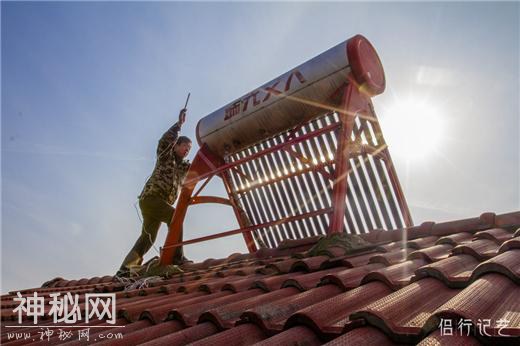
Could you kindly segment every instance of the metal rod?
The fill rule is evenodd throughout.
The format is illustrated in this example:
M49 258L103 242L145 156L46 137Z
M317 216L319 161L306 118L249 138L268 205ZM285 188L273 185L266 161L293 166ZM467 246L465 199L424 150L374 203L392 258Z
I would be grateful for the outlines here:
M330 224L329 233L338 233L343 231L344 226L343 219L345 214L346 202L345 195L347 195L349 190L347 187L348 183L350 149L348 145L354 124L354 115L364 108L367 103L366 99L360 92L354 83L349 83L345 88L341 107L343 111L340 117L340 122L342 125L338 140L338 145L336 153L336 168L333 191L333 201L332 205L334 209L334 213Z
M263 183L258 190L260 198L259 203L261 207L265 214L266 221L271 221L277 219L272 208L274 204L270 191L270 186L265 186ZM251 161L251 163L255 169L256 176L254 177L255 181L263 181L267 178L267 173L262 163L263 157L259 157ZM283 240L275 229L273 232L268 232L268 236L270 234L274 241L276 246ZM251 153L254 154L258 152L258 145L251 147Z
M283 203L280 198L279 193L278 186L275 184L268 184L268 182L272 181L274 176L276 177L275 170L270 163L271 153L260 158L266 171L265 173L269 180L263 184L269 191L272 199L271 209L273 210L275 220L276 219L280 219L288 216L289 214L284 212L283 207ZM276 231L281 234L281 239L294 239L290 235L287 224L277 225L278 230ZM263 150L271 146L268 141L260 144L260 148Z
M280 202L279 207L281 213L282 213L281 217L286 217L290 215L289 209L290 205L285 188L285 184L282 180L283 176L279 176L278 174L275 174L276 179L268 181L265 185L270 184L274 185L278 198ZM265 156L270 166L278 168L276 173L284 174L283 169L279 163L276 163L277 159L277 154L278 153L274 152L270 154ZM294 225L289 223L285 226L289 233L291 239L298 239L296 226L292 226ZM268 141L270 147L276 144L273 138ZM275 173L274 168L273 169L273 173Z
M260 207L259 200L260 196L258 191L251 191L247 196L249 204L255 216L254 222L258 224L266 222L265 218L265 214ZM269 246L273 246L271 245L272 240L265 230L261 229L258 229L257 233L261 238L263 242ZM243 163L244 170L248 176L250 176L254 180L253 167L251 166L249 161ZM245 150L240 154L246 159L251 153Z
M262 184L265 186L283 181L296 176L311 172L315 172L315 171L318 167L321 168L328 166L335 161L327 161L323 163L322 163L302 169L301 171L297 171L286 175L282 175L281 177L277 177L268 181ZM259 187L258 185L250 185L252 186L241 189L236 193L243 193L248 192ZM316 175L318 174L317 172Z
M230 176L229 172L224 172L221 176L227 193L234 212L240 227L244 228L250 225L247 222L244 218L243 212L238 205L235 193L232 190L230 182ZM250 253L257 251L257 248L253 238L252 233L243 233L243 236L246 243L247 248Z
M229 236L246 232L251 232L256 229L269 227L273 225L278 224L295 221L301 219L315 216L332 212L332 208L326 208L328 209L318 210L313 212L296 215L284 219L272 221L261 224L251 226L223 232L207 236L192 239L168 245L163 247L163 250L168 249L174 248L185 245L192 244L213 239L215 239Z
M382 205L380 200L374 192L375 192L373 172L371 164L368 155L375 157L380 158L378 150L370 146L371 149L366 152L369 155L359 153L365 158L363 160L359 160L360 169L363 174L360 174L364 190L368 194L367 198L370 198L370 206L375 222L375 226L378 228L383 228L383 223L380 214ZM375 141L369 129L368 124L369 120L360 117L361 130L369 143L376 143L376 146L379 146L379 143ZM386 148L386 144L382 142L381 146ZM377 120L374 115L372 122ZM372 190L370 187L371 184ZM362 150L366 148L362 148Z
M296 175L286 180L288 188L288 194L290 199L293 203L290 209L303 213L302 200L299 189L296 182ZM278 151L278 155L279 154L283 163L284 169L290 172L294 171L293 173L298 172L297 167L295 167L289 155L286 151ZM310 226L307 220L298 220L297 224L302 238L310 236L309 230Z
M260 156L279 150L284 147L300 142L309 138L331 130L340 126L336 123L315 131L304 136L293 139L288 142L278 144L275 146L262 151L248 157L245 157L234 162L225 164L211 171L190 179L184 182L185 185L189 185L195 181L201 180L213 174L218 174L232 167L237 166L253 159Z
M187 96L187 97L184 108L185 110L187 107L190 96L191 93L189 92Z
M193 194L192 199L196 198L200 193L206 185L207 185L214 175L212 175L208 177L196 192Z
M191 198L190 205L209 203L214 203L228 205L232 205L230 201L228 199L220 197L214 196L194 196Z
M301 175L302 179L304 182L314 209L323 208L324 206L320 204L320 197L321 191L318 184L315 182L319 181L317 175L324 173L326 177L327 175L329 180L333 177L323 169L315 169L317 170L312 170L307 173ZM311 166L316 162L315 166L322 162L321 158L323 157L316 145L317 141L317 137L310 138L306 141L302 143L302 147L303 155L314 158ZM318 234L325 234L328 227L328 223L324 214L320 216L316 217L316 230ZM309 132L315 131L313 130L311 122L304 127L304 131Z
M350 166L349 174L351 181L352 192L356 199L362 216L362 223L364 227L364 230L358 230L358 232L363 233L367 232L375 228L371 221L370 214L371 212L369 208L368 203L363 197L362 187L362 183L359 178L357 173L356 166L360 165L359 160L359 156L354 156L351 149L350 155L354 164ZM353 133L355 137L354 142L349 142L349 145L352 147L354 143L359 144L361 141L361 132L358 126L354 122L353 127ZM357 115L355 118L358 119Z

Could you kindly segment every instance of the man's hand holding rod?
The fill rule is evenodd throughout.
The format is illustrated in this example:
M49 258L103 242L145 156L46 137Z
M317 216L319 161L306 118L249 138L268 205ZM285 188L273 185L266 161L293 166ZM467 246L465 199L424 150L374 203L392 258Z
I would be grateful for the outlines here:
M184 123L186 119L187 108L184 108L180 110L179 114L179 118L177 123L180 128Z

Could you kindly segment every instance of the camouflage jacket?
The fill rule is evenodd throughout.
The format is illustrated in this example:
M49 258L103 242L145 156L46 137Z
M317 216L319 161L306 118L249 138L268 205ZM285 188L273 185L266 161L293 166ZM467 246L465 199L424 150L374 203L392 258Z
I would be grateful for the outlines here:
M161 198L169 204L173 204L177 198L181 186L190 166L189 161L176 158L173 148L179 135L180 128L176 123L163 135L159 141L157 149L157 157L155 167L152 174L146 183L139 197L140 198L147 196L156 196Z

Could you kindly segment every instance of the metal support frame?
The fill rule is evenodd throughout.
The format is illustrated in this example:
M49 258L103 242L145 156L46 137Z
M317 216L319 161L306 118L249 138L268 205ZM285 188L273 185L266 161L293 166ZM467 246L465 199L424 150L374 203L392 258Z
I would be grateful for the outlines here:
M349 161L351 151L351 147L349 144L354 125L354 121L357 114L361 112L368 112L368 97L362 94L352 79L344 88L342 104L341 103L340 119L341 125L338 145L336 155L336 167L333 185L333 201L334 209L329 228L329 233L339 233L343 231L344 224L343 223L344 212L346 207L346 201L345 197L347 192L348 185L347 180L350 166Z

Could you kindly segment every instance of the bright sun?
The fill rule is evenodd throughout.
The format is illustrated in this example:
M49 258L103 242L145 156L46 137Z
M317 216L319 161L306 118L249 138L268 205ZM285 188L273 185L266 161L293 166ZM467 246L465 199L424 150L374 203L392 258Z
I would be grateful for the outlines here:
M442 126L441 113L432 105L422 101L409 100L397 102L386 110L382 122L383 132L392 155L402 156L408 159L414 159L425 158L435 150L439 145L442 138Z

